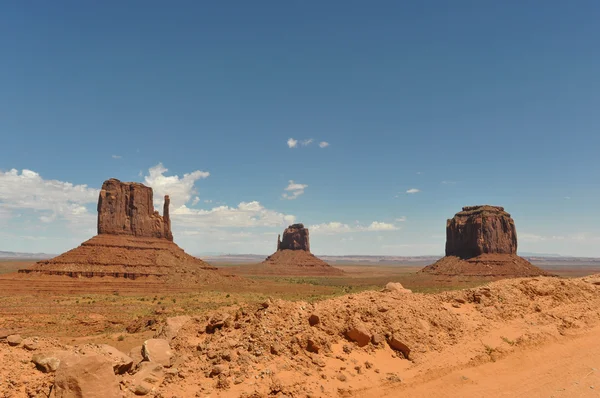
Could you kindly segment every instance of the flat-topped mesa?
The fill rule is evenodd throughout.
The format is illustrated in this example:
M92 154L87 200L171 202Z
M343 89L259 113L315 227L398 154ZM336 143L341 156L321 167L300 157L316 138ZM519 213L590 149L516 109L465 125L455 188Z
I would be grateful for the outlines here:
M99 195L98 206L98 234L121 235L128 235L140 237L163 238L173 242L169 212L170 199L167 194L165 198L162 217L154 209L152 188L139 183L123 182L113 178L104 182Z
M446 236L446 256L454 256L466 259L476 257L483 254L517 254L517 236L514 221L509 213L505 212L503 207L484 205L463 207L462 211L457 213L452 219L447 220Z
M281 241L278 235L278 242L277 249L278 251L287 250L301 250L305 251L310 252L309 234L309 230L305 228L303 224L294 224L286 228L283 234L283 238Z

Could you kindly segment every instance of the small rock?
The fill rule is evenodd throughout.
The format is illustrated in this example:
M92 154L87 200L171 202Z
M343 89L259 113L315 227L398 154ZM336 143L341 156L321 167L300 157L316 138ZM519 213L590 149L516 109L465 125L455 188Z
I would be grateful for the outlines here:
M232 360L232 356L231 351L225 351L221 353L221 358L226 361L230 362Z
M308 339L307 344L307 348L306 346L307 351L318 354L320 350L320 344L315 341L312 339Z
M152 391L153 387L150 383L143 381L138 384L135 385L132 390L133 391L135 395L146 395L150 393Z
M359 347L365 346L371 341L371 336L365 326L359 323L357 323L346 332L346 336L348 339L357 343Z
M9 336L12 335L12 331L8 329L2 328L0 328L0 340L5 339Z
M309 318L309 322L310 326L314 326L320 323L320 318L318 315L314 314L312 314Z
M283 349L283 347L279 344L276 343L276 344L271 345L270 350L271 354L274 355L279 355L282 353Z
M26 350L33 351L37 350L39 347L39 346L38 342L32 339L28 338L28 339L23 340L23 346Z
M400 351L406 359L409 359L410 351L409 347L402 342L398 339L393 336L388 339L388 343L391 348L395 350Z
M58 368L60 364L60 355L52 353L37 353L39 354L34 354L32 358L32 362L36 365L36 368L45 373L55 372Z
M337 379L342 382L343 382L347 381L347 377L343 374L341 373L337 375Z
M209 333L213 333L216 331L215 330L223 328L229 320L231 315L224 313L221 314L217 314L210 318L208 325L206 327L206 332Z
M382 345L385 340L384 336L380 335L382 334L374 333L371 340L374 345Z
M210 377L214 377L225 373L227 369L225 366L221 365L215 365L212 369L210 373Z
M10 335L6 337L8 344L11 346L16 346L20 345L23 339L22 338L20 335Z

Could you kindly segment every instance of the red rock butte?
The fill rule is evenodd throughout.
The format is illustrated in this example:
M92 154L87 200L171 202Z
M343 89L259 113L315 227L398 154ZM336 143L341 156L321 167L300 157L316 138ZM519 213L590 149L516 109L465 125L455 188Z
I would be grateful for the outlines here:
M514 221L509 213L505 212L504 207L483 205L465 207L451 219L447 220L446 231L446 256L435 263L424 268L420 272L442 275L488 276L531 276L546 275L548 274L517 255L517 235Z
M310 250L309 230L302 224L293 224L284 230L283 237L278 236L277 245L277 251L265 259L262 263L266 267L266 271L270 273L285 274L339 275L345 274L340 269L333 267L324 261L313 255Z
M47 261L40 261L28 269L19 270L20 273L93 277L98 276L109 276L135 279L142 276L173 277L185 275L186 280L196 280L201 279L208 282L212 279L218 280L224 277L213 271L217 270L199 259L188 254L173 242L169 213L170 197L165 196L162 216L154 210L152 189L139 183L123 182L116 179L109 179L103 183L98 200L98 235L84 242L80 246Z

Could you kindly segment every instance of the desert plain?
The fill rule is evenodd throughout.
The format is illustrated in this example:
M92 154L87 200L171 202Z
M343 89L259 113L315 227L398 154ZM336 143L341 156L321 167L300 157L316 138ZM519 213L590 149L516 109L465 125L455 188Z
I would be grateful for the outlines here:
M539 259L536 264L558 276L498 280L492 277L453 277L417 274L422 264L334 263L345 274L341 276L264 275L254 263L210 260L224 274L236 275L244 281L239 284L234 276L215 286L168 286L152 278L138 279L24 275L15 272L36 262L21 259L0 261L0 338L17 333L25 342L13 347L0 341L0 397L48 397L51 393L55 376L38 370L31 357L41 352L93 349L106 344L128 354L153 337L164 337L172 319L182 321L171 343L174 361L149 378L148 397L274 397L517 396L541 396L550 397L597 396L600 385L600 349L596 341L600 327L600 275L600 263L594 261ZM362 346L345 335L352 321L358 317L367 330L370 342ZM122 396L136 396L135 375L127 372L117 376ZM385 333L398 334L411 351L408 355L387 345ZM413 293L382 292L388 282L398 282ZM207 334L207 327L216 317L225 322L223 327ZM313 314L321 323L311 326Z

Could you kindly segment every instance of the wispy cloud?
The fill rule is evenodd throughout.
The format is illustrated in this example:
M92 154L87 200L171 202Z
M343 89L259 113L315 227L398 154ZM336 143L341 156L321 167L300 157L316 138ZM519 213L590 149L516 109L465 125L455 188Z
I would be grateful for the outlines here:
M336 234L354 232L377 232L398 230L399 228L393 224L382 222L374 221L368 225L362 225L358 224L353 226L339 222L333 222L311 225L309 228L312 234L317 234L332 235Z
M323 141L319 143L319 147L321 148L325 148L329 146L331 144L327 143L329 142Z
M412 194L419 193L420 191L420 190L415 188L411 188L406 191L407 194Z
M440 183L446 185L452 185L457 183L454 181L449 181L445 180Z
M123 157L120 155L112 155L111 157L114 159L120 159Z
M404 222L408 219L407 218L406 216L401 216L401 217L396 219L397 222Z
M282 197L289 200L293 200L297 198L304 193L304 191L308 186L309 185L296 183L292 180L289 180L288 186L283 190L287 192L282 193Z
M289 138L287 141L287 144L289 148L293 148L297 147L298 141L293 138Z
M572 198L569 196L565 196L564 199L569 200Z
M301 144L303 146L307 146L311 144L314 140L314 139L310 138L312 139L307 139L302 141Z

